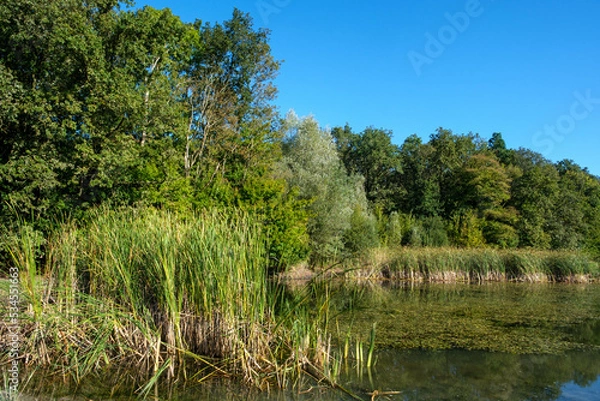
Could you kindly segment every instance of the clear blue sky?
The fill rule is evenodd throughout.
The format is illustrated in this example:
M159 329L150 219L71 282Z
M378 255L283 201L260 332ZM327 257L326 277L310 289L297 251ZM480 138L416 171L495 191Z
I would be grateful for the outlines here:
M283 114L292 108L301 116L311 114L324 126L350 125L357 133L369 125L392 130L395 143L401 144L407 136L416 133L425 140L440 126L460 133L475 132L488 139L493 132L501 132L510 148L526 147L541 153L553 161L569 158L600 176L600 0L383 0L374 2L349 0L139 0L137 6L169 7L186 22L195 21L221 22L230 18L234 6L253 15L255 26L271 29L272 55L284 62L276 82L280 92L276 103Z

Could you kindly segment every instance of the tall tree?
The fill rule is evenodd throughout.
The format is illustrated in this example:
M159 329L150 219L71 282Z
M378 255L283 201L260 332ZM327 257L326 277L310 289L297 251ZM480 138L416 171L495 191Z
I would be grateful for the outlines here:
M403 190L400 181L402 171L400 149L391 142L392 136L391 131L369 127L359 134L351 134L348 127L343 128L337 127L332 132L336 142L340 156L349 174L361 174L365 180L364 185L367 198L370 204L388 214L397 209L397 205Z
M401 210L406 213L412 213L419 216L437 216L441 211L442 204L438 177L432 167L432 161L434 149L430 144L423 144L421 139L416 135L411 135L405 140L400 149L401 163L403 167L402 184L406 191L401 201Z
M431 167L433 174L438 180L442 205L442 213L447 219L457 207L461 200L461 195L456 192L456 174L462 168L472 155L473 155L483 147L480 139L477 135L472 134L462 135L455 135L452 131L440 127L435 133L430 136L429 144L434 150L431 157Z
M517 219L517 211L511 207L507 207L507 203L510 198L510 193L512 178L510 174L497 159L494 153L488 152L483 152L473 155L455 174L456 196L460 200L456 202L457 208L454 213L463 214L467 212L472 212L481 220L482 232L487 244L503 247L515 247L518 243L518 237L514 226Z
M332 136L328 131L320 129L317 122L311 117L299 120L294 114L289 114L286 121L288 132L285 144L285 155L282 162L281 170L291 188L297 188L299 198L310 201L309 210L311 217L308 224L308 230L311 240L311 248L317 258L328 258L342 253L344 249L344 240L347 233L352 227L352 220L356 210L360 213L367 213L366 202L363 186L363 178L355 175L348 175L338 155Z
M4 200L13 204L15 208L43 225L50 213L69 209L74 198L64 195L69 192L81 199L84 182L79 182L77 172L81 170L77 160L86 150L80 148L97 139L95 134L97 103L93 100L104 95L101 89L105 76L105 64L101 33L104 25L117 17L117 1L95 1L61 0L49 2L35 2L24 0L9 0L0 4L0 58L2 65L3 84L14 88L2 92L18 100L8 113L4 112L0 123L3 146L0 179ZM0 207L6 214L6 205L4 201Z
M271 103L277 93L272 82L280 65L272 56L268 42L269 31L253 29L251 16L235 9L231 20L215 25L196 23L200 41L192 57L192 61L187 74L189 78L187 92L189 123L184 157L186 175L194 175L200 186L208 189L220 181L230 186L240 186L253 173L264 174L267 166L273 159L277 145L273 139L278 137L279 133L274 124L276 120L275 108Z
M524 247L551 248L550 224L559 193L558 183L559 179L558 173L552 164L537 153L522 149L514 153L515 165L521 169L523 175L513 180L511 188L511 198L509 204L517 209L520 215L517 227L519 234L519 245Z

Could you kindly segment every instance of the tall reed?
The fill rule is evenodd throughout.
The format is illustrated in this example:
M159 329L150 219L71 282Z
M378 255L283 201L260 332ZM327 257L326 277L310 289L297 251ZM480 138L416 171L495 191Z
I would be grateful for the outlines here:
M282 314L281 298L270 291L264 237L260 224L250 216L241 212L206 211L195 216L181 216L151 209L135 209L120 211L99 210L90 215L85 225L66 223L47 239L44 282L36 287L31 283L36 267L31 255L35 250L27 230L21 234L22 246L15 249L13 257L28 275L20 281L30 294L28 301L35 308L30 320L42 326L37 336L25 336L23 351L30 366L43 367L73 378L77 383L91 373L128 369L135 373L141 394L146 395L162 381L174 378L200 380L207 375L227 373L261 386L288 382L287 377L302 372L307 366L323 368L329 358L327 336L324 332L323 311L315 318L302 303Z
M444 282L465 281L475 282L512 280L517 281L586 281L593 280L600 276L599 264L586 254L572 251L549 251L522 249L501 250L489 248L417 248L406 247L393 249L379 250L369 258L361 270L367 270L389 279L417 281L440 281Z

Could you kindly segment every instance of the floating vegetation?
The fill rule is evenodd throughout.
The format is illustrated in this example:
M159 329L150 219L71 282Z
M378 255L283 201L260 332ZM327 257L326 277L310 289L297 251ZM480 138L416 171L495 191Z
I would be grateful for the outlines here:
M450 283L381 285L372 281L359 284L342 283L332 294L331 301L339 311L336 330L348 332L355 338L369 332L373 323L377 323L376 349L388 348L405 349L427 349L431 350L450 349L477 350L520 354L539 353L555 354L573 350L600 350L599 326L600 306L600 287L595 284L579 285L559 283L496 283L474 284Z

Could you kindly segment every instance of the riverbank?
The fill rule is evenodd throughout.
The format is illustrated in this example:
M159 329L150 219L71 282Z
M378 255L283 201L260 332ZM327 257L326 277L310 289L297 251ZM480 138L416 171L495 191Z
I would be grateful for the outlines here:
M303 373L317 371L327 378L331 355L330 337L323 319L327 312L324 308L313 310L301 299L295 299L272 285L268 275L268 259L261 225L247 214L212 211L183 216L151 209L117 211L100 210L83 223L66 222L45 238L25 224L7 241L19 278L18 293L14 303L18 309L18 318L12 327L5 321L0 322L0 337L3 341L12 333L18 338L18 355L7 352L8 343L1 341L0 365L8 366L17 360L21 372L45 382L58 379L76 385L90 377L118 377L114 385L137 389L137 395L148 396L158 388L169 387L173 384L197 383L214 376L232 378L262 389L291 386ZM2 288L0 311L4 317L13 303L5 282Z
M127 387L137 389L137 395L147 396L158 387L174 383L197 382L216 376L232 378L262 389L293 386L303 374L321 381L334 377L344 356L335 351L329 322L331 311L330 290L315 280L308 288L279 286L268 275L267 239L260 223L247 214L212 211L183 216L152 209L118 211L99 210L85 222L66 222L45 238L24 223L7 241L19 277L18 320L19 354L16 358L2 341L0 364L6 365L18 360L23 372L37 369L38 374L79 384L89 376L127 377ZM305 280L320 276L400 282L564 281L569 282L591 282L599 277L598 263L581 253L519 250L436 248L388 248L369 251L359 258L339 262L321 270L295 267L284 276ZM0 310L5 316L13 305L9 301L9 282L3 282ZM0 336L3 340L16 329L3 321L0 325ZM354 338L346 338L346 343L355 342Z
M395 248L380 248L369 251L363 256L327 267L310 270L307 265L297 265L281 276L285 279L310 279L318 276L359 279L424 282L496 282L505 281L528 282L561 282L584 283L596 281L600 278L600 264L585 253L570 251L550 251L523 249L509 249L505 250L488 248L418 247L399 247Z

